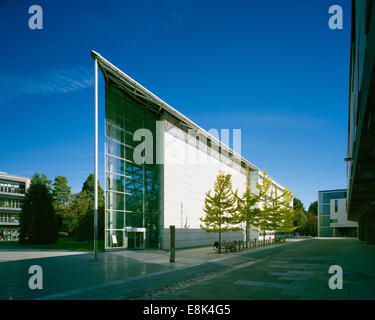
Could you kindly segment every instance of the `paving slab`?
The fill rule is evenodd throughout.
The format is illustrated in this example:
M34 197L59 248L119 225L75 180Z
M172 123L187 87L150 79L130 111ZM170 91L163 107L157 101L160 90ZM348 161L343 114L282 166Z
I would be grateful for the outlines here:
M319 300L375 299L374 283L375 279L375 247L366 245L357 240L351 239L322 240L316 239L294 248L290 247L282 251L274 252L266 257L262 257L262 260L246 268L227 273L219 279L204 280L205 284L194 285L183 295L181 299L195 299L196 293L201 292L203 287L212 294L216 294L217 299L223 299L231 296L235 299L252 299L259 300L268 299ZM344 280L344 290L331 290L328 285L328 280L333 275L328 273L328 268L334 264L339 264L348 275ZM286 264L287 268L282 268L283 272L277 272L272 266L282 267ZM163 300L163 294L157 298ZM219 293L225 292L225 295Z
M280 276L282 277L278 277L277 280L281 280L296 281L308 281L311 279L309 278L300 277L286 276Z
M1 279L0 299L158 299L286 299L375 299L375 248L353 239L339 239L331 240L314 239L299 242L254 249L244 252L220 254L214 252L211 247L199 248L176 251L176 263L170 263L168 252L155 250L145 251L124 251L100 253L96 262L92 253L83 253L36 251L36 259L31 259L32 253L13 253L0 250L1 259L0 266L0 275L7 275ZM44 289L39 291L31 291L27 285L29 277L28 269L31 264L42 265L44 274ZM332 264L340 265L344 272L344 289L336 292L328 288L328 280L332 275L327 272ZM233 284L238 281L243 284Z

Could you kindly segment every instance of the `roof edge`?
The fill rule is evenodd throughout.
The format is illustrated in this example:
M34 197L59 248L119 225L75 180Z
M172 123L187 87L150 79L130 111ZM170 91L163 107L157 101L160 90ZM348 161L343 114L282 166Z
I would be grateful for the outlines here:
M168 112L186 123L202 133L207 136L211 140L216 142L219 146L224 147L228 151L237 157L241 159L244 163L248 165L254 170L261 172L263 171L250 162L245 158L241 155L236 152L228 146L213 136L208 132L193 121L171 106L144 87L135 80L114 65L102 56L96 51L92 50L91 53L91 57L95 60L97 60L100 68L105 76L102 66L111 71L114 76L118 77L122 77L133 84L138 90L148 96L162 107ZM281 187L284 188L286 187L271 177L271 179Z

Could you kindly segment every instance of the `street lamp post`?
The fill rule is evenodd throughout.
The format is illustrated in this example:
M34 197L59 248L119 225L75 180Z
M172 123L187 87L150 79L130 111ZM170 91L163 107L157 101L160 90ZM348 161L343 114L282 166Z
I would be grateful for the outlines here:
M97 251L98 229L98 65L96 57L95 60L95 136L94 159L94 180L95 178L94 186L94 255L96 261L97 259Z

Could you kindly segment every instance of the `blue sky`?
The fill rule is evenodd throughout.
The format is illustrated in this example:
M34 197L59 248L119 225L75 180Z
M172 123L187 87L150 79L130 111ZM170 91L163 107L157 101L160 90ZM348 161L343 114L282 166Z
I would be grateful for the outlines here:
M52 179L57 175L66 175L73 192L78 192L87 176L93 171L94 115L93 102L93 63L89 51L95 50L140 83L205 129L218 128L242 128L242 155L259 168L268 170L271 176L290 189L308 206L317 199L317 190L346 188L346 168L344 160L347 144L348 91L350 34L350 1L346 0L191 1L87 1L22 1L0 0L1 42L0 101L2 138L0 142L0 171L31 177L37 170ZM100 73L100 93L99 171L103 173L104 153L104 84ZM28 7L38 3L43 9L44 30L31 30L28 26ZM333 4L343 6L344 30L330 30L328 8Z

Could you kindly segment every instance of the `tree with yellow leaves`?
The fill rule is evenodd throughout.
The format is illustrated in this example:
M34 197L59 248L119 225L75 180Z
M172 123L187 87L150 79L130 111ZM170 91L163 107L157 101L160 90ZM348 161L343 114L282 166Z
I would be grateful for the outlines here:
M228 231L235 231L239 229L231 226L233 220L232 216L235 211L235 201L232 192L231 174L227 174L224 172L220 171L216 179L214 186L214 191L211 195L211 190L206 193L204 211L206 215L200 219L203 224L200 227L207 232L214 232L219 234L219 242L218 251L221 252L221 233Z

